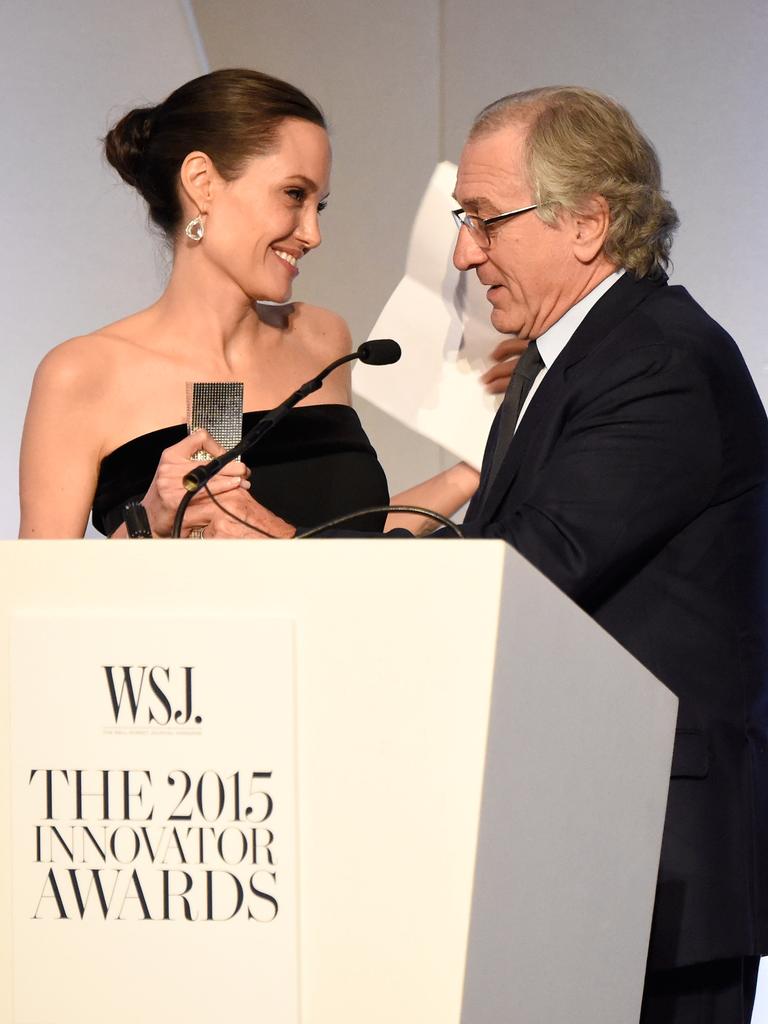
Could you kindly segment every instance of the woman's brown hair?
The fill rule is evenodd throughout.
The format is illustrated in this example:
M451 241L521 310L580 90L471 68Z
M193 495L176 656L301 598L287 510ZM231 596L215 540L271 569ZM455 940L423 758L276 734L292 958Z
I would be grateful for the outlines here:
M107 159L125 181L136 189L147 202L152 221L171 237L179 230L182 214L177 178L183 161L190 152L200 150L212 159L220 175L226 180L235 180L251 157L269 152L275 145L280 124L287 118L306 120L325 129L327 125L319 107L297 88L271 76L250 69L222 69L194 79L180 87L158 105L134 109L121 118L108 133L104 141Z

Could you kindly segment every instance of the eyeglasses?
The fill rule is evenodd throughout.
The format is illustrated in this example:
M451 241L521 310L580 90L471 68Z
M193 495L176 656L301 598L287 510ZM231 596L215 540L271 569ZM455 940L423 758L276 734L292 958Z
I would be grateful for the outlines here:
M452 215L459 230L463 227L467 228L475 242L480 248L490 248L492 238L488 228L493 225L503 222L530 211L537 209L540 204L535 204L483 219L460 208L453 210Z

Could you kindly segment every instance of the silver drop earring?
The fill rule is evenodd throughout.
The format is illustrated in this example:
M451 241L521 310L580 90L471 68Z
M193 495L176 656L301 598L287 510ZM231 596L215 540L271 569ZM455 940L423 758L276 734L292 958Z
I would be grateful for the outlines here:
M196 217L189 221L185 228L185 233L192 241L197 242L201 241L205 233L205 227L202 219L202 215L198 214Z

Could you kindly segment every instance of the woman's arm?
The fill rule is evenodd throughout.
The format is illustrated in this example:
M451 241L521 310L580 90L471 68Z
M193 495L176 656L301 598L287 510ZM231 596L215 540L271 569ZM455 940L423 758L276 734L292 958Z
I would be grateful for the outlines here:
M450 517L470 499L476 490L479 480L479 473L466 463L460 462L426 481L391 498L391 505L404 504L417 505L440 513ZM404 528L416 535L423 535L439 528L439 524L424 517L405 513L390 513L387 518L385 529Z
M96 426L94 395L100 394L99 383L89 369L87 360L81 359L77 339L52 351L40 364L34 378L22 439L20 465L20 538L76 538L84 535L96 484L100 454L100 440Z
M83 537L94 497L106 430L118 414L114 403L104 399L109 392L109 366L88 343L88 338L71 341L52 351L42 362L35 376L23 433L20 466L21 538L63 539ZM181 480L193 465L188 458L202 447L215 457L224 450L203 430L164 451L144 500L154 536L170 536L174 513L185 491ZM209 483L212 493L225 497L225 502L240 509L249 487L246 466L234 461ZM220 513L203 491L191 503L185 519L185 536L193 528L209 525ZM115 539L128 536L123 525L112 535Z

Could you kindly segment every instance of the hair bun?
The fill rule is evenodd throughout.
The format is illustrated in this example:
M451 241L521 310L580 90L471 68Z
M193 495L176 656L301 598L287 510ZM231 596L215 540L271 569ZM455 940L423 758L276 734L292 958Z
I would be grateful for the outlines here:
M141 181L145 163L147 145L152 132L154 107L135 108L121 118L108 133L104 140L106 157L109 162L126 182L142 192Z

